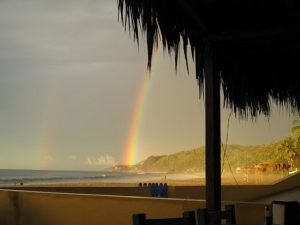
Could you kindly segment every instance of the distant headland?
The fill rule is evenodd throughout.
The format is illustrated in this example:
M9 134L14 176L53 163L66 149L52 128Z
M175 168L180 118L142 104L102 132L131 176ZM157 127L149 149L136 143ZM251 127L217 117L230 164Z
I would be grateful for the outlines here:
M300 153L299 151L291 157L290 161L282 156L283 152L282 148L284 140L270 144L251 146L247 146L232 144L222 146L222 170L225 172L234 171L245 168L254 168L256 165L265 163L272 164L291 164L292 161L291 169L300 168ZM153 172L176 173L195 173L204 172L205 168L205 148L203 145L202 147L189 150L181 151L168 155L151 156L144 160L134 165L118 165L114 166L109 170L116 172Z

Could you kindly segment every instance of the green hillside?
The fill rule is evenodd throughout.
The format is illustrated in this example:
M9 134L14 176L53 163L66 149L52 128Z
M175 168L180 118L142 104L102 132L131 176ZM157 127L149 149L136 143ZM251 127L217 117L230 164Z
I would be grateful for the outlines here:
M147 172L170 172L168 173L177 172L198 172L203 171L204 167L205 160L204 153L204 148L202 148L185 151L178 152L174 154L169 155L157 156L151 156L145 160L135 165L135 170Z
M151 156L145 160L140 162L133 166L127 167L126 171L158 172L179 173L204 172L205 168L205 151L204 146L200 148L192 149L193 150L182 151L169 155ZM229 171L230 167L234 170L238 167L244 168L247 167L253 167L257 163L278 163L278 148L283 142L274 143L267 145L248 146L236 145L228 145L226 149L226 156L223 164L223 158L225 146L222 147L222 165L224 165L224 172ZM300 167L300 156L299 151L294 158L294 167ZM122 166L117 166L113 169L118 170L117 168L122 168Z

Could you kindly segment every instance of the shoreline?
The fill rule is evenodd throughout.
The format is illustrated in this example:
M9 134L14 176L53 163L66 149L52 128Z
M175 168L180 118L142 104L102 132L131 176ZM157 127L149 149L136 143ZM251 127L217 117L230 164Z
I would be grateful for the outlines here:
M141 183L142 185L151 183L165 183L169 186L201 186L205 185L205 177L195 177L191 178L191 175L185 176L185 174L176 175L172 174L166 174L166 177L155 178L135 179L108 181L96 181L92 180L82 181L73 181L51 182L29 183L23 183L23 185L18 184L6 185L0 185L0 187L9 188L18 187L137 187ZM278 175L265 175L263 180L258 180L262 178L254 175L251 175L246 178L243 176L234 176L236 177L228 176L222 176L222 185L269 185L281 180L281 179L286 178Z

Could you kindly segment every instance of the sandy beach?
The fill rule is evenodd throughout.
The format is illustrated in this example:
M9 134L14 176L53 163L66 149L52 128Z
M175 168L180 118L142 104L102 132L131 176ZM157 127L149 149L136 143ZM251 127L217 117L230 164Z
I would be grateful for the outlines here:
M178 175L170 174L170 176L163 177L154 179L134 180L124 181L120 182L91 181L69 182L46 183L28 184L24 184L24 186L31 187L75 187L136 187L140 185L140 184L144 185L146 183L167 183L168 186L190 186L205 185L205 178L201 177L189 178L183 178L185 177L190 177L183 174L184 175ZM273 174L266 175L262 178L252 174L247 177L243 176L222 176L222 185L257 185L272 184L277 182L285 178L279 175L271 175ZM18 184L15 186L19 186Z

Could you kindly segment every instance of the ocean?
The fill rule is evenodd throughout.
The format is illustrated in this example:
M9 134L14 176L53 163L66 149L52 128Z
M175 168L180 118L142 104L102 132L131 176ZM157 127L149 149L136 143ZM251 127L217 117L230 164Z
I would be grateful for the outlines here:
M0 186L15 185L22 183L25 185L28 184L42 184L61 183L84 182L137 182L140 180L155 179L164 177L166 175L163 173L129 173L102 171L70 171L48 170L18 170L4 169L0 169Z

